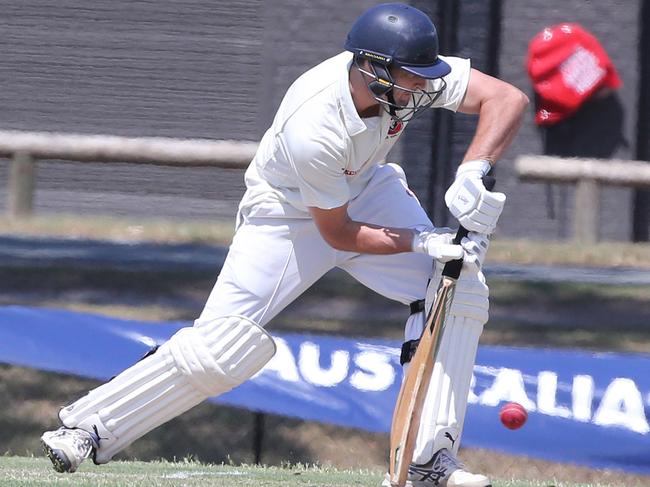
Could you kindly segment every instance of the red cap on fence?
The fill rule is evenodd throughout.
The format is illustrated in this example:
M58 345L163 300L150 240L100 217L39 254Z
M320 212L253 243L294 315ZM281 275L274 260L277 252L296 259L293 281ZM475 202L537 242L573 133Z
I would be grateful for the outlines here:
M603 87L614 89L619 88L622 82L611 60L596 38L577 23L565 23L546 28L532 39L529 45L527 63L527 70L537 96L536 123L540 125L552 125L568 117L577 111L584 102Z

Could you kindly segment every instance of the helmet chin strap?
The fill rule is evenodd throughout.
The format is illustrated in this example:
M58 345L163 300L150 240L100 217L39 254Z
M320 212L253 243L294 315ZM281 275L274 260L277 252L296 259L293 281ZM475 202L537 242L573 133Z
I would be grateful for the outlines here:
M397 105L393 94L393 85L394 81L386 65L372 61L370 61L371 68L374 75L376 78L367 85L376 97L385 96L390 105L389 106L389 112L392 118L396 118L396 110L395 106Z
M391 88L386 94L387 99L390 104L389 107L389 113L394 120L397 116L395 107L397 104L394 98L393 93L393 89Z

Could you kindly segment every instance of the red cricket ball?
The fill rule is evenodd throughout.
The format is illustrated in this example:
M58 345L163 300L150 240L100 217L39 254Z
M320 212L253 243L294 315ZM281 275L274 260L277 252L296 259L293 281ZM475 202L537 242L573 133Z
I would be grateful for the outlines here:
M525 424L528 416L527 412L524 407L517 403L512 402L504 405L500 411L500 419L505 427L512 430L516 430Z

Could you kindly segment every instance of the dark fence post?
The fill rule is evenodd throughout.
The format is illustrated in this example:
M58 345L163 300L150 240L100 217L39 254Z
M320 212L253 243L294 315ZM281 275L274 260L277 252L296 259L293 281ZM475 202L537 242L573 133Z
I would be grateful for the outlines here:
M431 159L431 174L428 193L429 197L427 208L429 214L437 226L447 226L449 216L444 200L444 194L453 177L453 145L452 140L454 124L453 115L445 110L435 110L434 115ZM440 51L448 55L458 55L459 2L455 0L441 0L438 4L438 22L437 26L440 44Z
M502 4L502 0L490 0L490 28L488 36L488 43L486 65L486 73L494 77L499 77L499 55L501 39L501 26Z
M650 44L650 0L644 0L641 6L640 25L640 40L638 48L639 58L639 94L637 124L637 140L635 157L637 160L650 161ZM650 190L644 189L637 189L634 193L632 230L632 240L636 242L650 241Z
M254 428L253 447L253 451L256 465L260 465L262 461L263 442L264 432L264 425L265 415L260 412L254 412Z
M437 7L435 16L440 42L440 51L444 54L471 58L473 66L493 76L499 76L499 53L501 41L502 0L440 0L434 3ZM432 117L432 128L430 174L428 181L426 208L436 225L446 225L455 226L456 222L452 220L444 202L444 194L454 178L455 171L462 158L474 132L476 121L473 117L457 116L445 110L435 110Z
M30 154L21 152L14 154L11 164L8 186L8 212L10 217L15 218L29 217L32 214L35 184L35 163Z

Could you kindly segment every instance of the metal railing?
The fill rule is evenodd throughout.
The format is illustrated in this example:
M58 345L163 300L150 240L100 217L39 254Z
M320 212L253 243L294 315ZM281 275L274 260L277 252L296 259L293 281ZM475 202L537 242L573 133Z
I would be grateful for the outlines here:
M573 239L580 242L596 242L598 237L600 206L600 186L605 185L642 188L650 187L650 163L641 161L565 158L546 156L529 155L518 157L515 163L515 167L520 179L524 181L572 184L576 184L573 213Z
M8 213L11 217L18 218L28 216L32 213L36 180L36 160L41 159L50 159L81 162L118 162L180 166L210 166L226 168L245 168L253 158L257 147L257 143L245 141L199 139L182 139L162 137L127 137L104 135L88 135L42 132L0 131L0 156L11 158L11 164L8 183Z

